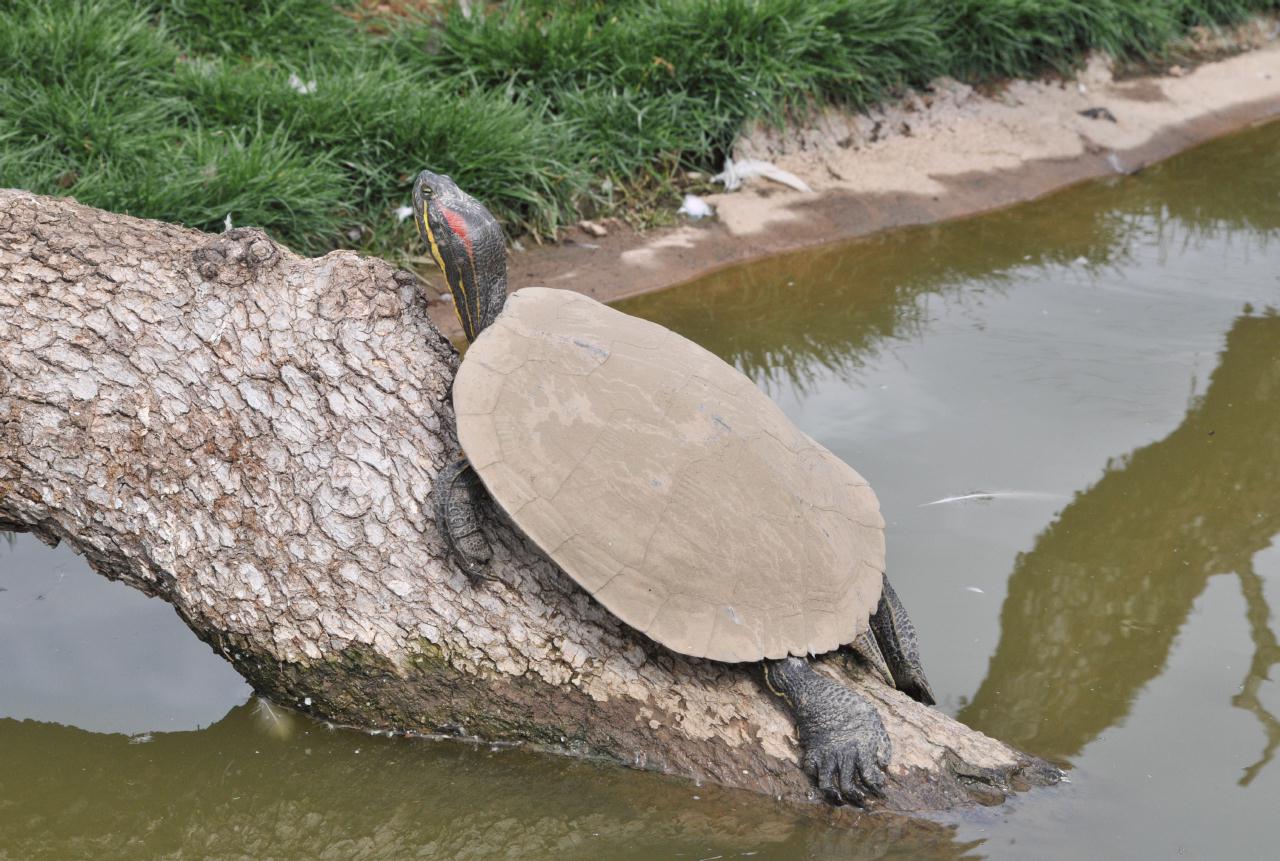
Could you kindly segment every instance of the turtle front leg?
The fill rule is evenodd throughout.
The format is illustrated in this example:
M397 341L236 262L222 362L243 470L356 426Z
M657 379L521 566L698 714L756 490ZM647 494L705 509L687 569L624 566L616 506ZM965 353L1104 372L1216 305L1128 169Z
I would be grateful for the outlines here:
M876 710L866 698L818 673L804 659L790 657L780 660L768 660L762 663L763 676L767 688L786 703L793 715L803 751L801 766L831 801L865 805L869 797L882 795L887 765L891 755L890 739Z
M456 562L474 585L484 577L484 572L492 556L492 551L482 529L481 514L485 491L479 477L467 459L463 458L439 471L433 487L433 499L437 526Z
M936 700L922 668L915 629L894 589L885 576L882 593L876 613L871 617L870 626L893 678L894 687L926 705L934 705Z

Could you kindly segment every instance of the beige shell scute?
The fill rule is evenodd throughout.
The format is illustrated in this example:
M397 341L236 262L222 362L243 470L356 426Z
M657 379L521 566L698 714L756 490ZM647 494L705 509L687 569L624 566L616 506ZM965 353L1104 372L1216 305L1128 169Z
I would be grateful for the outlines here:
M512 295L500 316L471 345L452 388L460 443L492 496L526 535L618 618L676 652L729 663L828 652L862 634L879 600L884 568L884 524L875 495L857 472L793 425L782 411L746 377L710 352L661 326L627 315L571 291L529 287Z

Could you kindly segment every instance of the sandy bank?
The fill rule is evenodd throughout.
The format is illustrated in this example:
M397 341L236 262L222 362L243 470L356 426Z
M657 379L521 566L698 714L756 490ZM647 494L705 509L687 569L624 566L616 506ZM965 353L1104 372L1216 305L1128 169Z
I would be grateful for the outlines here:
M814 190L807 194L759 179L737 192L707 198L717 211L716 220L639 234L622 228L601 239L574 232L560 245L511 254L511 288L539 285L573 289L606 302L677 284L719 267L806 246L851 238L884 229L960 217L1034 198L1082 180L1133 171L1222 134L1280 116L1280 44L1273 30L1263 47L1180 74L1114 80L1108 62L1095 58L1076 80L1015 81L991 94L980 94L964 84L940 79L929 90L868 114L822 113L809 127L778 132L759 128L738 142L737 157L767 158L804 179ZM443 299L430 302L433 319L452 337L461 333L450 302ZM1103 107L1109 115L1091 119L1080 112ZM432 284L447 295L438 273L429 274Z

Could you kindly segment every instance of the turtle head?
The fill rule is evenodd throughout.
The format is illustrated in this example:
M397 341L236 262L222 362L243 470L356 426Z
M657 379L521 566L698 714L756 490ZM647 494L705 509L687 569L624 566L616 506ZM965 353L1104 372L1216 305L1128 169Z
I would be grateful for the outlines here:
M454 306L469 342L498 316L505 302L507 285L505 239L501 225L481 203L465 192L449 177L424 170L418 176L413 189L413 207L415 220L422 238L445 277L454 299Z

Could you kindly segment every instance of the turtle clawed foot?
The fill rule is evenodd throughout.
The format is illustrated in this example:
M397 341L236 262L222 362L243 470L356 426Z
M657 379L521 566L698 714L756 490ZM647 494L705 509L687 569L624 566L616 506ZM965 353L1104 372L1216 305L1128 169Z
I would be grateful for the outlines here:
M830 802L868 806L871 799L885 795L887 771L892 753L892 744L878 711L866 697L817 672L807 661L793 657L763 662L763 679L767 689L786 703L796 720L797 733L804 752L800 765Z
M492 550L483 533L477 531L455 540L455 558L459 567L467 577L473 587L479 586L485 581L494 579L488 572L492 556Z
M872 799L883 797L887 778L885 770L890 758L890 743L882 725L869 732L865 726L854 731L838 733L806 750L803 762L804 771L814 779L820 791L834 804L847 803L866 808Z
M463 457L441 469L433 487L432 495L436 525L447 545L448 552L474 587L479 586L485 580L493 579L487 572L493 553L482 527L482 512L486 498L480 479L467 459Z

